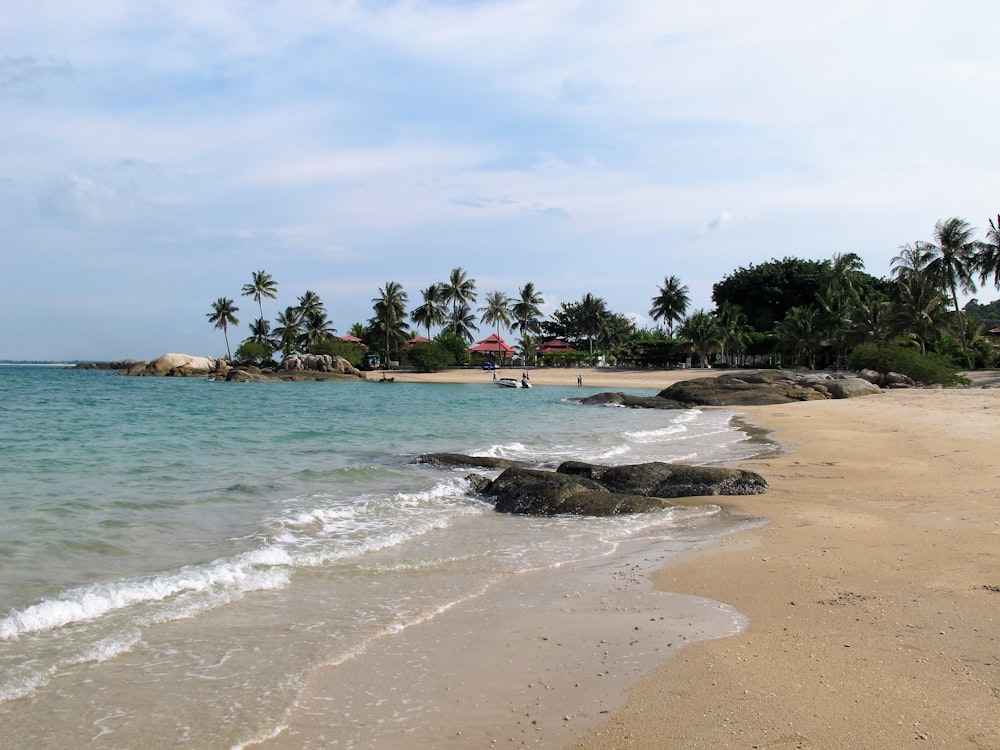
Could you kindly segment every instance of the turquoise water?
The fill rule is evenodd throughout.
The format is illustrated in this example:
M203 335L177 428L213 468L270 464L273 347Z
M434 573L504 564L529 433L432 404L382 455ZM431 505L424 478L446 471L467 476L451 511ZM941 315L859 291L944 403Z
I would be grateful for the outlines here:
M444 451L510 456L553 466L568 458L610 463L668 460L702 463L750 455L756 450L723 412L663 412L580 406L566 400L597 389L542 387L515 391L483 385L343 383L234 384L191 379L117 377L109 372L0 366L0 718L11 746L170 747L185 742L197 747L232 747L271 732L294 701L304 675L316 665L342 663L387 635L428 619L458 601L481 595L506 574L593 556L638 533L690 534L698 519L716 513L715 506L612 519L502 517L467 492L466 471L448 471L410 463L417 453Z

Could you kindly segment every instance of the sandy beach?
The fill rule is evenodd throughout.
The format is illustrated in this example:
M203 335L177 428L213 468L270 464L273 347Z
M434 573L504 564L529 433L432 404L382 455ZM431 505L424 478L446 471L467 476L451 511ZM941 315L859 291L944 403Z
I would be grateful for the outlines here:
M616 692L583 733L524 733L506 740L510 747L572 747L578 750L637 748L875 748L932 747L1000 748L1000 503L997 498L1000 464L993 453L1000 433L1000 389L979 387L996 381L992 375L978 375L972 388L896 390L868 398L737 409L750 425L766 429L783 450L740 464L765 476L773 489L764 496L727 498L732 514L766 518L768 523L725 537L714 545L633 573L652 577L657 589L689 596L692 603L717 602L748 618L741 633L676 649L646 644L644 660L623 704ZM582 375L584 384L616 390L664 387L672 382L719 372L532 369L532 383L571 385ZM467 651L452 657L446 678L463 684L462 694L491 679L500 663L497 643L461 640ZM427 374L395 373L398 382L490 382L491 373L469 370ZM473 736L452 725L433 728L434 746L479 747ZM322 697L335 689L329 677L314 690L312 717L331 707ZM290 730L274 746L293 746L302 735ZM558 707L569 721L575 706L564 694ZM493 719L469 714L466 730ZM589 656L592 676L607 651ZM305 732L319 740L323 731L307 722ZM580 625L587 643L599 635Z

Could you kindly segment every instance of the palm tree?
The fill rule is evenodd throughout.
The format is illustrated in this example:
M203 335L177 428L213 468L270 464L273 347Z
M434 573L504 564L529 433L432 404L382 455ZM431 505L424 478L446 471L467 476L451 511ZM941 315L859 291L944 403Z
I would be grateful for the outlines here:
M898 332L911 335L920 343L921 354L926 354L928 341L942 328L947 306L947 299L943 291L936 286L927 276L921 273L912 273L904 271L899 277L897 285L899 299L892 305L890 315L895 328Z
M537 333L540 329L539 319L541 315L540 305L545 303L541 293L536 291L532 282L527 282L525 286L519 289L519 299L515 299L511 311L522 337L530 333Z
M302 318L301 311L296 307L288 306L284 312L278 314L276 321L278 325L273 332L278 341L278 347L286 358L298 350L302 334Z
M674 324L682 321L689 304L688 287L682 284L679 278L673 275L665 278L663 286L659 286L660 293L652 299L652 306L649 313L653 320L663 320L667 323L669 337L674 338Z
M972 274L977 265L977 258L984 243L971 239L974 231L964 219L952 218L945 221L938 221L935 226L934 236L937 243L917 243L921 250L927 254L927 261L923 269L942 289L949 292L953 303L956 322L964 350L968 348L965 328L958 302L957 291L972 292L976 289ZM971 369L971 359L967 356L967 362Z
M464 304L470 306L476 302L477 298L475 283L475 279L469 279L463 268L459 267L452 270L448 281L442 284L442 302L446 304L450 303L452 307L452 318L458 317L459 306Z
M980 248L976 262L976 266L979 272L981 283L986 283L987 278L992 275L994 286L1000 286L1000 213L995 223L992 218L988 220L990 228L986 236L986 240Z
M578 322L581 332L589 339L591 359L593 357L594 341L600 334L610 313L607 308L605 301L588 292L584 295L579 305L579 318Z
M698 353L703 368L709 366L708 358L712 349L721 345L721 338L717 321L714 315L700 308L684 320L677 331L680 336L691 341L693 350Z
M501 362L503 361L503 355L499 340L500 328L510 328L512 320L511 304L514 301L501 291L491 291L486 294L486 305L478 310L481 314L480 320L485 324L495 326L498 339L498 355Z
M379 288L380 296L372 300L375 313L375 321L382 327L385 337L385 354L386 362L390 361L390 338L394 339L398 342L407 340L404 330L404 324L406 313L407 294L399 283L394 281L387 281L384 286Z
M749 339L749 327L746 316L738 305L725 301L719 308L716 317L722 349L722 358L726 361L726 347L729 346L734 352L741 351L746 345Z
M251 324L250 328L251 334L248 340L257 343L263 343L274 346L275 342L271 332L271 325L269 321L262 319L257 319Z
M815 369L815 354L822 344L822 330L819 324L819 318L818 311L812 305L794 307L788 310L785 317L775 328L780 340L787 346L795 351L797 356L806 355L810 369Z
M277 291L277 284L269 274L261 270L252 273L252 282L243 286L242 292L242 296L251 296L258 302L260 309L260 320L264 319L262 304L262 298L276 299Z
M313 350L316 346L336 333L336 329L329 320L324 307L320 305L301 312L301 318L303 329L301 341L303 349L308 352Z
M216 329L222 329L226 340L228 359L232 362L232 356L228 338L228 325L237 326L239 322L235 315L239 308L235 307L233 299L221 297L212 303L212 312L207 314L209 322L213 323Z
M479 330L475 323L475 318L471 310L467 304L463 303L453 310L452 314L447 319L445 325L446 330L456 335L469 342L474 340L473 332Z
M414 324L426 326L427 338L431 338L430 331L431 327L442 325L447 321L445 312L442 286L438 284L432 284L426 289L422 290L423 304L415 308L410 315L411 320Z
M325 306L318 294L310 290L306 290L298 299L298 303L297 308L302 315L305 316L321 311L325 313Z

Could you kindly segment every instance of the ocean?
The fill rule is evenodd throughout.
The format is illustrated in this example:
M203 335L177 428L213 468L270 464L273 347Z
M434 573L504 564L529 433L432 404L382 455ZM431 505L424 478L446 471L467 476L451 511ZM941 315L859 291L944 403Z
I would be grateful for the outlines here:
M279 733L317 667L349 664L464 603L483 600L514 575L600 559L632 539L656 540L679 554L726 530L715 504L610 519L505 517L466 491L468 470L445 470L411 462L420 453L446 451L525 459L553 468L567 458L611 464L654 460L705 463L748 457L761 451L723 410L656 411L582 406L570 400L601 389L550 387L510 390L484 383L463 385L354 382L238 384L195 379L118 377L113 373L38 366L2 366L0 370L0 710L5 747L157 747L242 748Z

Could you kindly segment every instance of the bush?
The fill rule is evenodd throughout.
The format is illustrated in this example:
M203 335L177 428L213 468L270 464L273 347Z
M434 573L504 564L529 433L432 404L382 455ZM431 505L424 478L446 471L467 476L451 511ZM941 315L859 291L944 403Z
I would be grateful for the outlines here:
M434 372L444 367L455 365L455 357L451 351L439 343L433 342L415 344L407 351L409 362L421 372Z
M879 346L872 344L861 344L847 356L848 368L855 370L870 369L883 373L896 372L904 374L921 384L939 384L947 386L968 385L970 382L952 362L949 358L936 354L923 355L917 349L896 345Z
M469 362L468 344L463 338L449 331L438 333L435 338L435 342L450 352L454 358L453 364L465 365Z
M355 367L360 367L365 358L365 351L363 347L355 343L329 337L313 346L309 353L322 355L339 356L347 360Z
M237 364L244 365L259 365L270 362L275 350L268 344L264 342L247 340L242 343L235 352L234 359Z

